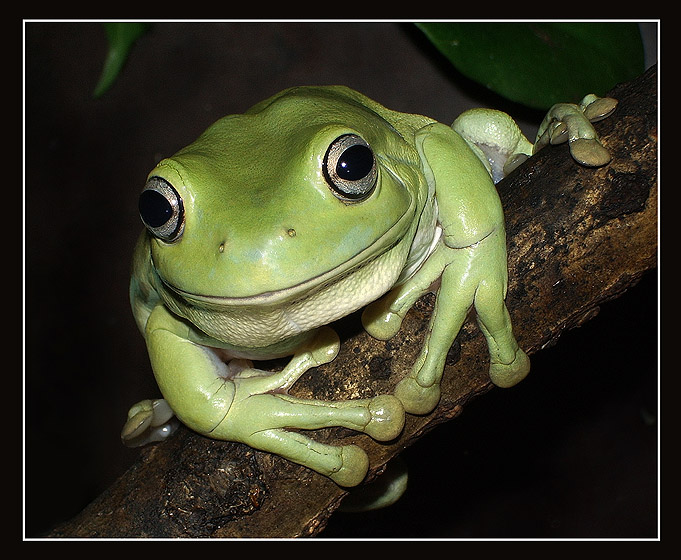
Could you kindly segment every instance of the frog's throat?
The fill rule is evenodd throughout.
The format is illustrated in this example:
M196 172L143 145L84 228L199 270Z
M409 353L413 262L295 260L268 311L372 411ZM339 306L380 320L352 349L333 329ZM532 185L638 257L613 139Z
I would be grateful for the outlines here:
M357 271L402 243L411 244L414 231L409 231L414 221L414 214L416 210L416 201L414 201L394 224L372 244L343 263L324 273L305 281L289 287L274 291L270 291L242 297L218 296L192 293L173 285L165 280L153 266L153 270L164 287L191 305L220 308L231 307L274 307L285 302L298 300Z

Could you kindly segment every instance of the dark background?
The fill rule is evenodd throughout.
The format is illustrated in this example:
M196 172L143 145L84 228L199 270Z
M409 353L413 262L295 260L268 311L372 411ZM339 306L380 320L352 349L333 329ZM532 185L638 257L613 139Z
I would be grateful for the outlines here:
M292 85L343 83L399 111L421 113L449 123L466 108L486 105L510 111L530 136L542 116L503 102L460 77L406 23L158 23L137 43L122 75L108 94L96 100L91 97L106 55L106 39L101 23L26 22L25 27L25 199L24 536L36 537L79 512L130 465L139 452L120 445L119 433L130 405L144 398L158 396L141 335L137 332L129 307L127 293L131 252L141 227L135 206L147 173L159 159L183 147L220 116L243 111L256 102ZM408 493L393 508L365 514L334 514L323 537L597 537L654 537L658 535L657 314L657 277L654 271L620 299L604 305L598 317L564 336L557 346L533 356L533 373L515 389L494 390L467 407L461 417L431 432L406 453L411 475ZM644 25L649 64L657 60L657 25Z

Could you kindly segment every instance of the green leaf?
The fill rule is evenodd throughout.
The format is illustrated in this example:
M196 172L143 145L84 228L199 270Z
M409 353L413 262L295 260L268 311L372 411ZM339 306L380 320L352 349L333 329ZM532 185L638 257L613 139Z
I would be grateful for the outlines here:
M109 48L102 72L94 91L94 97L99 97L109 89L117 77L121 70L135 41L147 31L150 26L149 24L136 22L117 22L104 24L109 44Z
M644 71L644 56L640 31L636 23L580 22L551 22L532 21L500 23L416 23L418 27L461 73L509 99L543 111L558 102L577 102L587 93L603 95L617 83L630 80Z

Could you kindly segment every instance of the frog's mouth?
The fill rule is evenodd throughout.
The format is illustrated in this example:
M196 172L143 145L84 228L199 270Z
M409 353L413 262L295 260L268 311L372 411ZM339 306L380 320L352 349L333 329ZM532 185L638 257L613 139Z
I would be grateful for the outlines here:
M371 246L340 265L322 274L305 281L280 290L264 292L250 296L233 297L229 296L218 296L192 293L166 282L163 278L159 277L165 286L190 304L205 306L228 307L261 307L278 306L285 302L300 300L320 290L329 285L334 284L356 273L361 269L368 266L382 255L394 249L400 242L399 237L390 244L384 244L379 240Z
M273 291L264 292L248 296L222 296L199 294L187 291L168 282L156 271L159 279L165 287L190 304L220 308L229 307L262 307L277 306L287 302L302 300L325 287L339 282L363 269L400 246L405 247L404 256L400 259L390 259L393 264L391 274L385 275L392 277L392 284L399 277L411 242L411 236L407 233L413 220L414 205L411 205L397 221L371 245L339 265L324 273L289 287Z

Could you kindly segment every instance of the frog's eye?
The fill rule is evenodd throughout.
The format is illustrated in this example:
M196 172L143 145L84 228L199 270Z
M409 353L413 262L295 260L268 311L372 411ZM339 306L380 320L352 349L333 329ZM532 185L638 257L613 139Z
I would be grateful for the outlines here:
M168 242L176 241L182 233L184 224L184 210L181 197L167 180L154 176L148 180L139 198L139 213L144 224L153 235L162 240Z
M372 193L377 181L377 170L375 157L369 145L359 136L352 134L346 134L333 141L329 147L324 159L323 169L326 179L334 194L341 199L351 201L359 201L365 199Z

